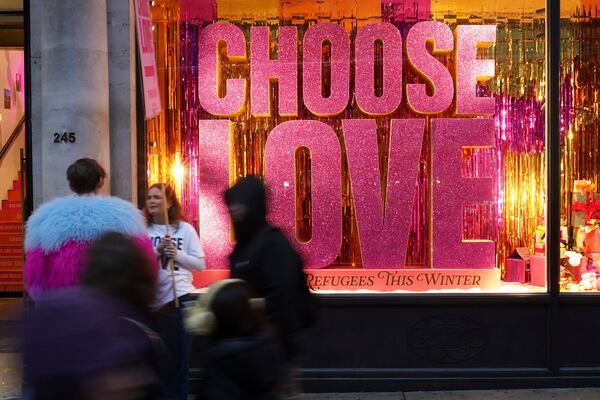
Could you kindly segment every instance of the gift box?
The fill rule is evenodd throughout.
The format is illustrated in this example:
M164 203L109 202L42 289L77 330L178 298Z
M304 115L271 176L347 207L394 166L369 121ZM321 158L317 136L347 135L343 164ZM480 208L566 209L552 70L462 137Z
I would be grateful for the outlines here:
M530 256L530 284L536 286L542 287L546 287L546 271L545 256L541 255L534 255L536 254Z
M586 225L586 213L585 209L587 205L587 194L580 192L574 192L573 195L572 207L571 216L571 225L577 227L581 227Z
M530 279L530 251L526 248L516 248L513 252L506 260L505 277L504 281L511 282L527 283Z
M574 182L571 207L571 226L578 227L584 226L592 220L600 217L600 193L595 192L595 184L588 180L576 180Z

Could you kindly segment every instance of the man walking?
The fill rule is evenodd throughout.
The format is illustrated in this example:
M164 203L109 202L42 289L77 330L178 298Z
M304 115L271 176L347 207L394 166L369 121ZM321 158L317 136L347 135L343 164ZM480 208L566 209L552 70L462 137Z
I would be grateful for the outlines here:
M257 177L249 176L238 181L235 185L225 192L225 198L231 218L236 238L236 244L230 258L231 278L243 279L249 283L258 296L266 298L266 314L274 329L275 335L281 342L284 348L289 369L285 392L285 397L292 398L299 394L296 378L301 337L305 330L313 324L315 313L314 301L307 286L301 258L281 231L266 222L266 198L264 185Z

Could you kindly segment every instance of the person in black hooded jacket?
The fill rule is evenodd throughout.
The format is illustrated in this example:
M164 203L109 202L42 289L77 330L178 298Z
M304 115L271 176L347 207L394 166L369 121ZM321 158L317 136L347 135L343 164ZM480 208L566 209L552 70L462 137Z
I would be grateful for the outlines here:
M274 328L275 335L281 342L286 354L286 359L292 371L297 364L300 353L300 340L304 331L314 323L315 315L314 301L307 285L301 258L281 231L266 222L266 204L265 187L261 180L253 176L249 176L240 180L225 193L225 200L229 210L236 238L236 244L229 258L231 278L246 280L258 296L266 299L266 316Z

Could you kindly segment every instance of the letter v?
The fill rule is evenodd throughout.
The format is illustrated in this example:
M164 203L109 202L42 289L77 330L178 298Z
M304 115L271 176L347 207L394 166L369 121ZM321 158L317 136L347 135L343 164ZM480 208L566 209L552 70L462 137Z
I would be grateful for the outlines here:
M377 140L377 130L376 121L372 119L363 120L343 120L343 126L352 192L356 214L363 264L363 268L396 268L405 266L406 254L412 208L418 173L418 168L426 119L393 119L391 125L387 179L386 199L382 199Z

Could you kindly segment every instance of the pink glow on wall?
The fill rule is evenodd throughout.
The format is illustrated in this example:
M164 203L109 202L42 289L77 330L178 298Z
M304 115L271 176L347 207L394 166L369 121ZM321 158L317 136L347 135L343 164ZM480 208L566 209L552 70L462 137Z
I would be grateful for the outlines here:
M341 156L339 141L333 129L325 123L317 121L288 121L277 126L268 137L265 152L265 179L270 197L270 220L284 231L303 257L307 268L322 268L330 265L339 253L341 242ZM311 161L312 237L306 244L296 238L296 224L295 155L297 150L302 147L308 148L311 154Z
M25 110L25 92L24 51L20 50L5 49L0 51L0 81L4 89L9 91L10 99L10 107L4 107L1 112L0 125L0 147L8 139L22 117ZM8 167L8 164L3 164L2 167Z

